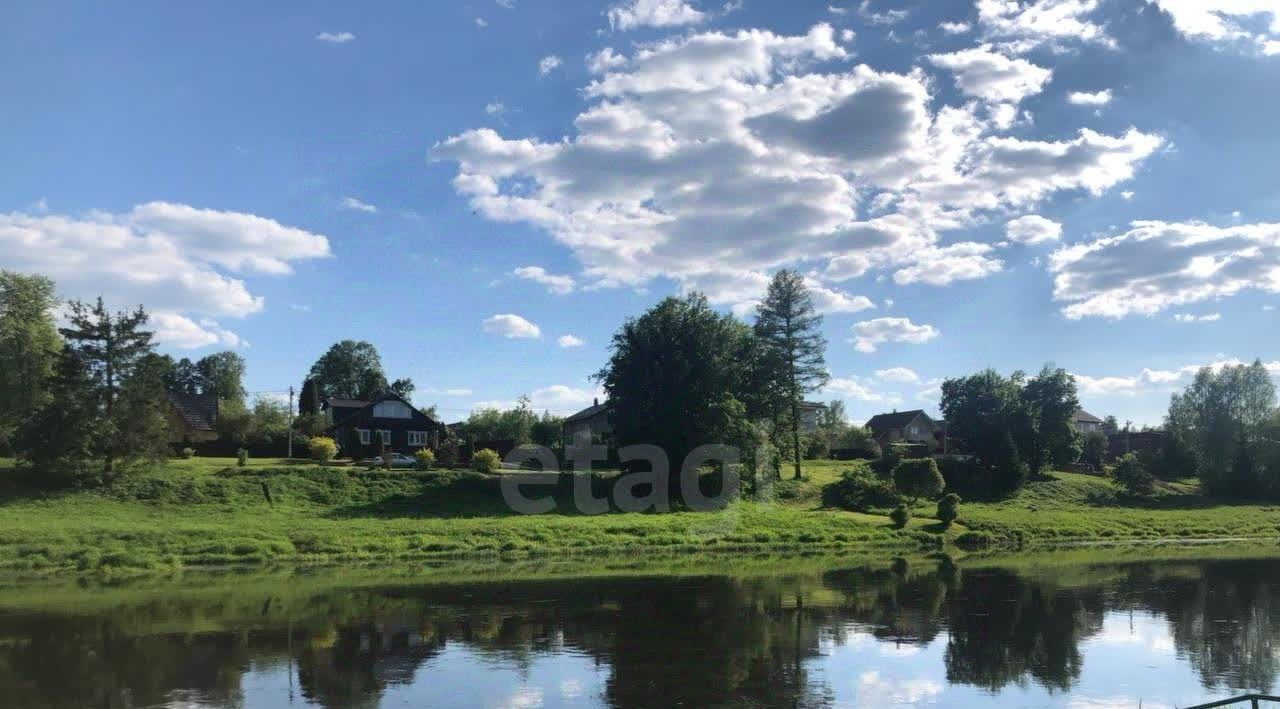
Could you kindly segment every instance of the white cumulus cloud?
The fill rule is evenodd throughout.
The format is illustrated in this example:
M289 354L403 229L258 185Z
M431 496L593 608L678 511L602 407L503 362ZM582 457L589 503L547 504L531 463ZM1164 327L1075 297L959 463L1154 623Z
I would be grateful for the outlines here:
M1091 376L1073 372L1079 391L1084 394L1101 396L1106 395L1129 396L1152 393L1162 393L1173 392L1186 386L1200 369L1208 367L1216 371L1228 366L1237 366L1251 363L1238 359L1233 358L1198 364L1191 364L1173 369L1155 369L1145 368L1134 375ZM1280 377L1280 360L1262 363L1273 377Z
M920 381L919 375L914 371L905 367L894 367L892 368L882 369L875 372L876 377L882 380L899 383L915 383Z
M186 348L214 344L235 346L239 339L211 318L242 318L262 311L265 299L251 293L241 274L288 275L294 262L330 256L328 238L252 214L204 209L174 203L149 202L124 213L91 212L83 216L13 213L0 215L0 268L47 275L56 281L60 297L87 300L102 296L110 307L121 308L143 304L152 315L159 341Z
M1114 42L1093 16L1099 5L1098 0L977 0L976 5L980 25L989 36L1007 40L1011 47L1024 51L1046 44L1059 45L1082 42L1092 42L1114 47Z
M1097 106L1101 106L1109 104L1112 99L1112 92L1108 89L1095 92L1070 92L1067 99L1069 103L1076 105Z
M1003 266L984 243L941 244L940 232L977 224L993 213L1026 209L1060 193L1081 190L1097 195L1133 176L1135 168L1162 144L1161 137L1134 128L1114 136L1082 128L1075 136L1051 142L1008 136L983 102L940 104L924 71L897 73L854 64L829 24L817 24L804 34L784 35L761 29L696 32L638 45L625 54L608 48L587 59L592 78L581 92L587 102L563 138L507 137L490 128L469 129L433 145L431 159L456 163L455 189L487 220L530 225L549 234L583 266L578 279L587 287L642 287L655 278L672 278L680 288L704 290L713 301L743 310L761 294L769 272L784 266L797 266L835 283L878 271L892 274L897 282L941 285L998 273ZM832 312L848 312L866 305L858 295L828 298ZM1003 89L990 95L1006 99L1028 89Z
M928 56L930 63L954 73L957 88L966 95L992 102L1016 104L1026 97L1040 93L1052 76L1052 71L1034 64L1024 59L1005 56L987 45L945 54L936 54Z
M536 339L541 337L541 329L535 324L516 314L496 314L484 320L482 324L485 332L498 335L512 339Z
M907 318L883 317L856 323L852 326L853 340L856 351L867 353L875 352L878 345L891 342L914 344L923 344L939 336L939 331L929 324L914 324Z
M575 287L575 281L571 276L550 274L544 268L537 266L525 266L513 270L512 275L518 278L535 282L545 286L549 292L562 295L572 292Z
M553 55L549 55L540 59L538 66L539 75L545 76L563 64L562 60L559 56Z
M558 346L562 348L573 348L580 347L585 345L585 341L575 335L569 334L561 335L557 340Z
M1061 311L1069 318L1100 317L1116 319L1131 315L1152 315L1172 307L1229 297L1249 289L1280 294L1280 223L1264 223L1219 227L1197 222L1136 221L1123 235L1105 237L1061 249L1050 256L1049 271L1054 274L1054 299L1068 304Z
M1027 244L1038 244L1060 240L1062 229L1061 224L1040 216L1032 214L1018 217L1006 223L1006 236L1010 241Z
M699 24L707 18L706 13L699 11L691 4L682 0L628 0L609 9L607 15L611 27L616 30L625 31L642 27L670 27L684 25Z
M1268 55L1280 54L1280 5L1274 0L1146 0L1171 16L1175 29L1190 39L1224 44L1238 43ZM1264 29L1260 32L1251 31L1247 25L1250 20L1256 20Z

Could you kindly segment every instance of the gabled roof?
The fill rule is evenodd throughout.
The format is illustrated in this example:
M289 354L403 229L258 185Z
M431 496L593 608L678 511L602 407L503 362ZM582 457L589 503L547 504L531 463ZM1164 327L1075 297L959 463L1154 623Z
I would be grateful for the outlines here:
M570 423L590 419L607 411L607 402L595 404L580 411L564 419L564 423Z
M393 400L403 403L411 410L413 418L420 417L436 425L441 424L419 410L409 401L403 397L391 391L387 391L369 401L330 398L325 404L330 410L339 409L346 410L345 415L340 418L336 418L327 430L331 430L340 427L345 423L358 420L363 415L370 412L376 404L386 401Z
M1073 416L1073 421L1080 423L1095 423L1102 424L1103 420L1081 409L1077 409Z
M218 408L217 396L212 393L204 394L191 394L175 392L167 392L171 404L188 429L192 431L207 432L215 432L216 428Z
M324 406L328 408L363 408L373 402L362 400L335 398L330 398L324 402Z
M873 416L866 424L866 427L871 429L877 435L891 430L904 428L919 416L924 415L928 418L923 410L908 410L910 411L895 412Z

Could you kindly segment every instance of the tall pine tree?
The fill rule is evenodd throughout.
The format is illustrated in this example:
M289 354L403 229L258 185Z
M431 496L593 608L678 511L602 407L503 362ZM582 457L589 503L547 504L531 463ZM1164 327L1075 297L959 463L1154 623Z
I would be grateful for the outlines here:
M821 331L822 316L817 313L802 274L785 268L774 275L764 300L758 307L754 331L760 347L760 362L765 386L776 395L771 405L775 422L781 421L785 413L790 429L795 479L801 478L800 409L805 395L826 385L829 375L825 363L826 340Z
M167 421L155 416L156 407L163 406L163 369L147 357L152 354L152 332L143 329L149 318L143 308L110 314L100 297L93 306L77 301L69 302L70 326L60 330L73 361L83 366L91 386L86 395L98 415L83 424L95 431L100 438L94 447L95 457L102 461L102 479L108 482L115 477L117 460L155 457L167 439ZM62 376L74 380L69 371ZM139 372L139 364L147 363Z

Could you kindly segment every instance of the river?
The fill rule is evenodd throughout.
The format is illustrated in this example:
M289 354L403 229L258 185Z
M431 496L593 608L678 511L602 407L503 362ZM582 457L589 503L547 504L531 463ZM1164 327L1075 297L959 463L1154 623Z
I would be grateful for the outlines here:
M1242 558L1057 563L1029 557L1008 561L926 558L867 566L831 562L769 572L602 576L532 580L472 580L446 573L415 581L378 581L359 569L340 576L302 573L196 577L177 581L5 586L0 595L0 705L25 708L242 707L655 707L678 706L877 707L903 705L1107 708L1184 706L1244 692L1275 690L1280 663L1280 558Z

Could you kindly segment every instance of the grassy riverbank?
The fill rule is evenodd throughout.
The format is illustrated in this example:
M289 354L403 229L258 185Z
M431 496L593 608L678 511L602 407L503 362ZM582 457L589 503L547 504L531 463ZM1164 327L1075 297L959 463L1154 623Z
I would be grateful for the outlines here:
M924 553L944 547L966 532L986 533L998 546L1032 545L1043 542L1226 538L1274 539L1280 536L1280 508L1268 505L1223 504L1200 496L1192 483L1164 485L1156 499L1140 502L1123 499L1105 479L1063 473L1032 483L1014 498L996 503L964 503L960 523L943 532L922 504L907 529L895 530L884 516L822 509L822 491L849 463L818 462L806 467L806 480L779 484L773 502L739 502L715 513L514 515L505 509L496 478L467 472L386 472L258 462L242 470L227 460L174 461L154 471L133 475L108 489L51 493L34 490L0 461L0 573L156 571L180 567L282 563L324 564L385 563L410 566L441 562L516 563L550 559L587 569L647 559L811 553L879 556ZM572 494L567 488L556 493L566 511ZM596 481L605 490L612 481Z

